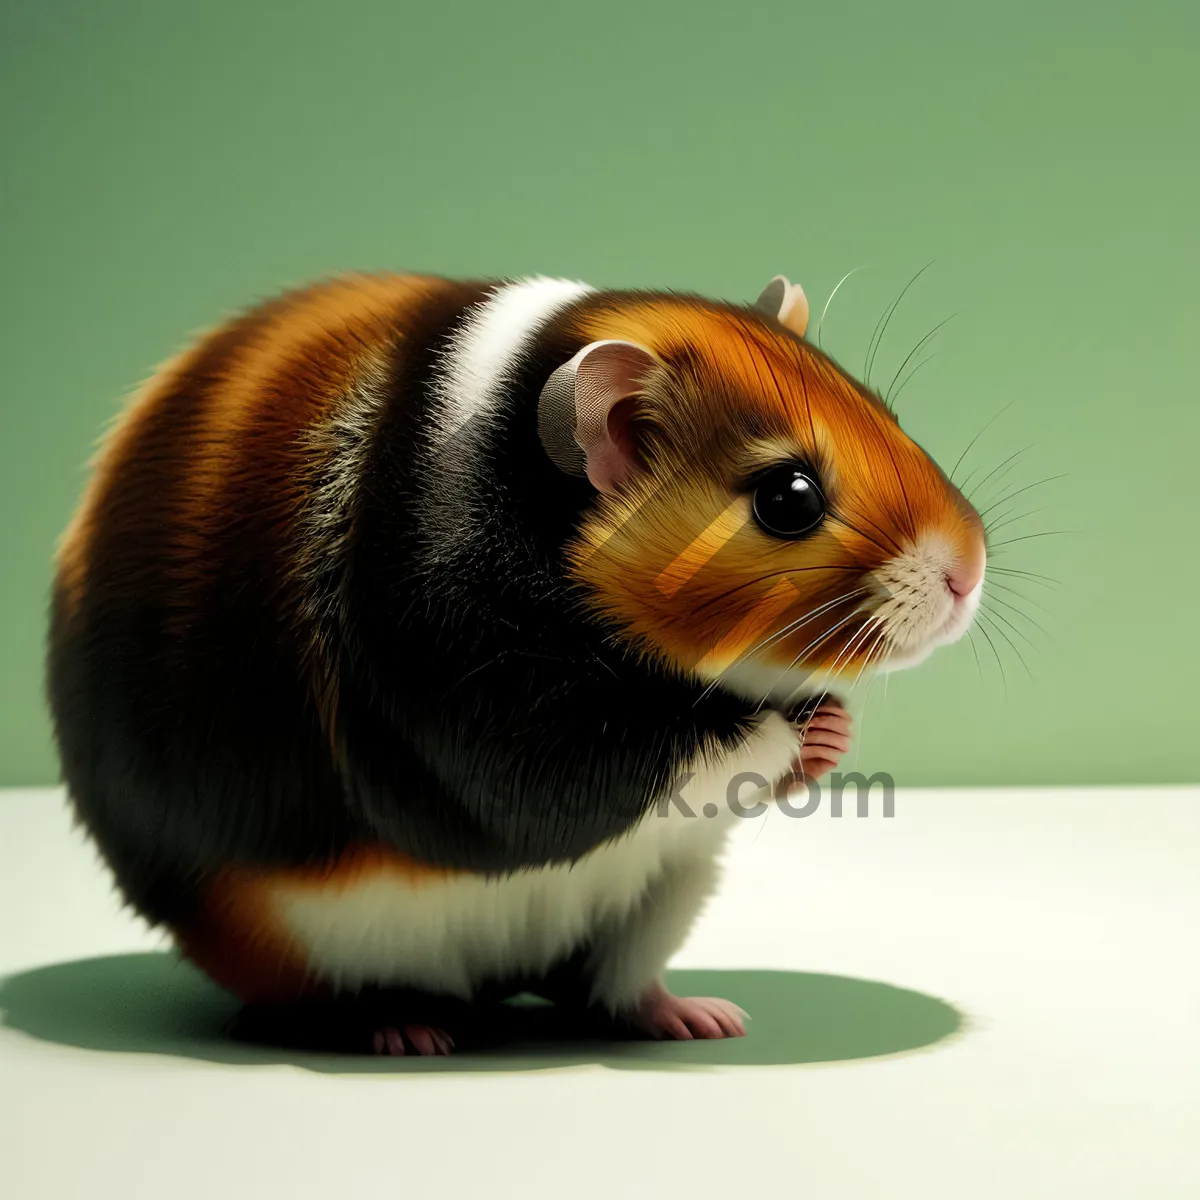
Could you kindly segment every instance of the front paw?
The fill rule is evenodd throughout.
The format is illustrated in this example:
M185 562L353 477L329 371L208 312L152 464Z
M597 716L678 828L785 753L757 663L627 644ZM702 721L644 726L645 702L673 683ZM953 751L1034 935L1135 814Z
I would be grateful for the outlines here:
M805 782L820 779L839 766L842 756L850 749L852 718L836 699L826 696L814 707L804 707L792 718L801 742L800 752L792 765L792 778Z

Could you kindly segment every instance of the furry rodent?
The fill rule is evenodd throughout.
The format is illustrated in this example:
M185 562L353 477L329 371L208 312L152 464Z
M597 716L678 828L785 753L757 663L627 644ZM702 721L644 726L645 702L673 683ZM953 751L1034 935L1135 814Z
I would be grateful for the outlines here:
M770 795L779 781L829 770L847 745L849 718L832 699L794 722L795 707L867 669L906 666L966 631L979 597L986 553L980 517L876 396L803 338L808 306L800 289L778 278L752 307L669 293L603 291L552 278L470 283L416 275L351 275L286 295L232 319L159 370L107 436L90 485L60 548L49 652L49 692L68 793L131 903L216 980L248 1002L283 1004L370 992L467 1002L524 988L608 1012L654 1035L727 1037L744 1031L735 1005L670 996L659 976L712 888L735 800ZM438 1053L452 1045L440 1023L400 1001L372 1038L379 1051Z

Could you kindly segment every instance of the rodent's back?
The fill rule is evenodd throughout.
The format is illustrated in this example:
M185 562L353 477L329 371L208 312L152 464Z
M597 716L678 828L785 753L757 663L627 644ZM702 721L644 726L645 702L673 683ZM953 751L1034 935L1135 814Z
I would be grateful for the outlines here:
M418 276L361 276L336 280L274 300L228 323L162 368L118 420L99 457L92 482L61 546L52 604L48 687L68 790L135 903L154 920L173 920L188 902L177 886L204 865L243 857L303 861L316 850L336 851L355 833L343 804L308 660L316 640L291 579L304 564L295 552L313 493L323 486L327 454L318 432L338 428L339 409L352 410L367 388L381 405L414 315L445 290L444 304L462 304L461 286Z

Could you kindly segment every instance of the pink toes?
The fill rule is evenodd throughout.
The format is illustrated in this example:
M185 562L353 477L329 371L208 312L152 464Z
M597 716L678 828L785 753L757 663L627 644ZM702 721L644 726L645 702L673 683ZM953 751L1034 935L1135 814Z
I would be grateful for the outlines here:
M442 1030L431 1026L419 1024L407 1024L399 1026L388 1026L376 1031L373 1040L373 1048L376 1055L403 1056L411 1050L420 1056L450 1055L455 1046L453 1039Z
M627 1018L635 1028L656 1039L685 1040L718 1040L745 1036L747 1014L733 1002L715 997L676 997L659 983L647 990ZM400 1023L378 1027L373 1034L372 1044L375 1055L395 1057L413 1056L430 1057L450 1055L456 1048L454 1039L440 1027L422 1023Z
M680 1040L719 1039L746 1036L744 1021L748 1014L730 1001L712 997L676 997L660 986L656 986L642 998L631 1019L635 1026L654 1037Z
M852 717L832 700L824 703L812 713L796 722L802 738L801 752L794 768L803 779L818 779L836 768L851 745Z

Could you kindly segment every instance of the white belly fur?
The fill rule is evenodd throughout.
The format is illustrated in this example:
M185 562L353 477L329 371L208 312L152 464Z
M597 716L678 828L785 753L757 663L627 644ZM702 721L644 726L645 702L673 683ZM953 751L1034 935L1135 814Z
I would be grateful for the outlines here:
M520 972L543 972L601 928L628 920L673 922L679 928L653 940L678 945L704 902L648 906L662 911L632 912L667 866L676 869L691 862L708 871L736 816L725 799L731 777L750 770L773 782L786 772L797 750L795 731L776 713L770 711L738 749L717 760L693 764L694 777L677 792L696 815L689 818L673 804L651 812L628 833L593 850L574 864L523 870L506 877L452 876L445 880L413 881L381 875L321 890L279 888L274 907L314 973L342 989L353 990L367 984L417 987L469 998L479 981ZM744 807L769 797L746 783L738 799ZM665 963L645 963L648 983ZM716 804L716 816L703 815L704 804Z

